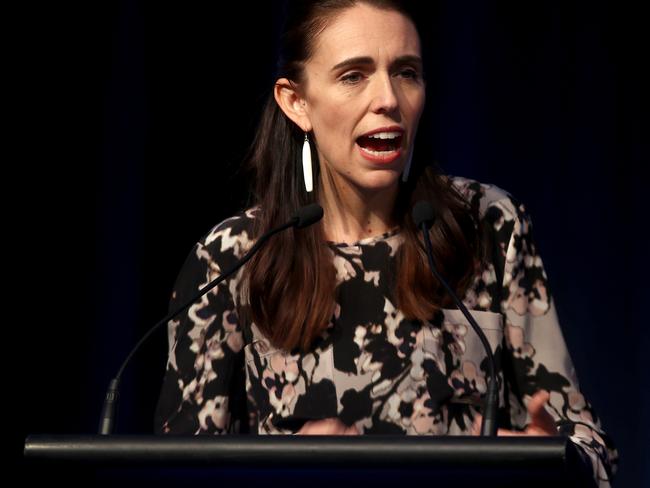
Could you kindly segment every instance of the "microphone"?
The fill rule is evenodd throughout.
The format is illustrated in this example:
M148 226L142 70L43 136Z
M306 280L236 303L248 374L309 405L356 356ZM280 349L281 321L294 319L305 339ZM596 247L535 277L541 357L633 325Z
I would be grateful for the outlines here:
M459 309L467 319L479 338L486 351L488 360L488 372L489 376L482 420L481 431L481 436L496 436L497 426L498 392L495 363L491 347L485 335L468 310L450 286L438 272L434 264L432 248L430 240L429 231L435 219L435 214L432 205L426 201L417 201L412 211L412 217L416 227L421 230L423 235L430 268L434 276L444 287Z
M319 221L323 216L323 210L321 206L314 203L300 208L289 221L273 229L261 236L247 254L240 260L203 288L193 297L176 310L172 312L155 324L140 340L132 350L122 364L116 376L110 381L101 412L99 427L99 435L111 435L116 418L117 407L119 396L119 386L121 376L126 366L134 354L155 330L185 310L205 294L234 273L246 263L261 247L270 237L288 228L293 227L301 229L309 226Z
M304 228L309 226L317 222L322 219L324 213L322 207L318 204L311 204L300 208L296 213L292 219L292 221L297 228Z

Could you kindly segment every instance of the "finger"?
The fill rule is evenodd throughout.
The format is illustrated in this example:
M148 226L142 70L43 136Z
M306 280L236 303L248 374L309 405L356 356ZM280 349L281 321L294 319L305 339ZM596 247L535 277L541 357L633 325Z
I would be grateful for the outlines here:
M344 435L359 435L359 432L354 424L351 426L346 428L344 432Z
M529 429L549 435L557 435L557 430L554 419L546 409L545 404L550 400L550 394L548 391L542 390L535 393L528 404L528 411L531 417L531 422Z
M349 426L349 427L344 424L337 418L325 418L327 419L311 420L306 422L294 435L361 435L355 425Z
M528 403L528 410L532 415L544 409L545 402L546 404L550 398L550 393L545 390L540 390L535 393L531 398Z
M525 431L527 435L536 436L541 436L558 435L557 430L552 431L552 432L548 429L544 429L537 427L533 425L531 425L527 427Z
M528 434L525 432L516 431L505 429L498 429L497 434L497 436L523 436Z
M304 435L318 435L322 429L326 427L326 423L322 420L307 420L298 432L299 434Z
M477 436L480 435L481 431L482 417L480 414L477 414L474 419L473 426L472 424L471 431L471 435Z

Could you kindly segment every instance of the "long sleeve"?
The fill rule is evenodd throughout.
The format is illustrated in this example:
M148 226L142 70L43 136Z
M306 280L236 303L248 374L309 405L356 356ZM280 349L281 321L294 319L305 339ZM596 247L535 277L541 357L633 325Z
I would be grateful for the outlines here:
M544 267L533 240L531 220L522 205L510 198L502 204L500 226L511 229L509 241L501 243L505 265L504 269L501 308L505 318L505 339L506 346L502 360L505 384L505 390L510 408L509 417L513 429L524 429L529 422L526 405L531 395L540 390L550 391L550 399L546 409L554 417L561 432L568 435L590 461L593 477L599 487L608 487L617 463L617 453L611 441L604 432L591 406L580 391L577 377L563 337Z
M240 429L240 422L232 414L234 407L239 412L243 404L245 410L245 379L243 365L243 339L234 304L227 282L223 282L190 307L177 318L168 322L169 354L166 370L154 420L154 431L159 434L218 434L231 433ZM175 285L170 304L170 310L176 309L219 275L222 271L207 246L201 240L192 250L182 268Z

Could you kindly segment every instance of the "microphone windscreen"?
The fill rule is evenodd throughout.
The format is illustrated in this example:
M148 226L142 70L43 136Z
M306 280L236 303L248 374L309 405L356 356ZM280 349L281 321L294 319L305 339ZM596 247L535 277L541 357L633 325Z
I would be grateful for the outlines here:
M415 224L417 228L420 228L423 223L426 223L428 227L432 226L435 219L435 213L433 207L430 202L423 200L419 200L414 206L412 212L412 217Z
M293 217L297 219L296 228L303 228L311 225L317 222L322 219L323 215L323 208L318 204L314 203L300 208Z

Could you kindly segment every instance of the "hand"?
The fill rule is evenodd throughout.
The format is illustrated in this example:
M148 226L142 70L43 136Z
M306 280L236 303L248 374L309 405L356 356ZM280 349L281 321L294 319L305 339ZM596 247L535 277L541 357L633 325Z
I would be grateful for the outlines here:
M360 435L360 434L355 425L349 427L344 424L337 418L327 418L327 419L307 421L296 434L299 435Z
M549 391L541 390L534 394L528 404L527 408L531 418L531 422L524 431L516 431L505 429L498 429L497 435L504 436L526 435L531 436L555 436L559 435L553 417L545 410L544 405L548 402L550 395ZM472 435L480 435L480 430L482 419L481 415L477 415L471 430Z

